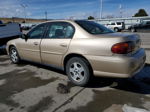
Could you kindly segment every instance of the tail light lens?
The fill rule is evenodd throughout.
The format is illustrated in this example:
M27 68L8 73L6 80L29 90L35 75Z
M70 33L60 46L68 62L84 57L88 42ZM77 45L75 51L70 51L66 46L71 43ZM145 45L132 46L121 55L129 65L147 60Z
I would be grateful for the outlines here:
M134 51L135 47L134 43L132 42L125 42L121 43L118 43L112 46L111 50L113 53L120 54L127 54L133 51Z

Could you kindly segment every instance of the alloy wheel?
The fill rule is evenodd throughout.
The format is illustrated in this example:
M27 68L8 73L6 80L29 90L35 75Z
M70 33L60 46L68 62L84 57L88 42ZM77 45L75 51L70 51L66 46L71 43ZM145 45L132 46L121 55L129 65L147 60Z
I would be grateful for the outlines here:
M79 63L77 62L75 62L71 64L69 71L71 76L74 81L79 82L83 81L85 76L85 70L83 66Z
M13 63L17 63L18 61L18 55L16 49L12 48L10 52L10 57Z

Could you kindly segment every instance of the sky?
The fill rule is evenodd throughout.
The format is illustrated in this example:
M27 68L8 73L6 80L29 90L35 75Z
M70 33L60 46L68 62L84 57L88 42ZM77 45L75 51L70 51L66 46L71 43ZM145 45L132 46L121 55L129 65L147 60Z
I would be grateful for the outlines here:
M100 12L101 0L0 0L0 17L25 17L25 15L29 18L44 19L46 16L45 17L45 12L47 12L47 17L49 19L71 19L69 18L78 19L85 19L89 16L94 16L95 18L99 18L100 16ZM139 9L144 8L150 16L150 10L149 3L150 5L150 0L103 0L103 10L102 17L105 18L110 16L117 17L130 17L134 15ZM23 8L24 5L27 8ZM122 13L120 13L120 8L121 10Z

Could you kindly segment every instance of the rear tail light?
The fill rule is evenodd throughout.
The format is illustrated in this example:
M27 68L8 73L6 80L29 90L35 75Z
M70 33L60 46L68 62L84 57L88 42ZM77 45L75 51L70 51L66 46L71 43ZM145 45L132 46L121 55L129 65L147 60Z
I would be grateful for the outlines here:
M118 43L112 46L111 50L113 53L120 54L127 54L133 51L134 51L135 47L134 43L132 42L125 42L121 43Z

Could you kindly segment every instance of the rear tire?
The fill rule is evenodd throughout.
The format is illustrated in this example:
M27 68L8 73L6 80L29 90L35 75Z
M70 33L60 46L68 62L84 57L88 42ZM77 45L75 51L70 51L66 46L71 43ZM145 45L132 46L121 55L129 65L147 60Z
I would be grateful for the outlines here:
M20 58L17 50L16 47L15 48L14 46L10 48L9 53L10 58L12 62L12 63L17 64L20 62Z
M72 57L74 58L69 59L66 65L66 72L70 81L74 84L78 86L86 86L90 80L91 76L91 74L89 64L84 58L76 57Z

